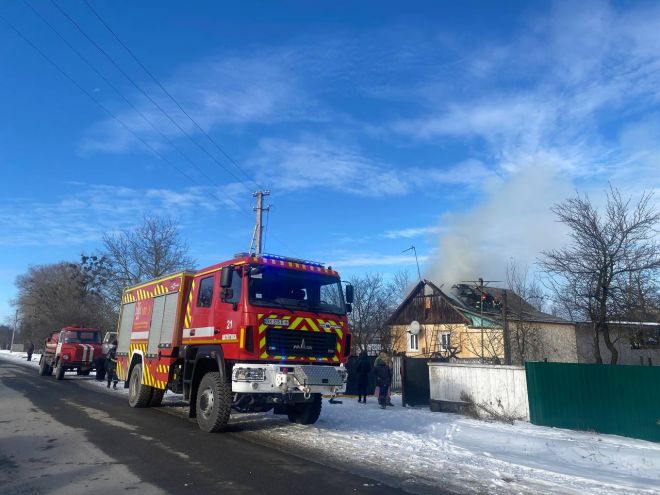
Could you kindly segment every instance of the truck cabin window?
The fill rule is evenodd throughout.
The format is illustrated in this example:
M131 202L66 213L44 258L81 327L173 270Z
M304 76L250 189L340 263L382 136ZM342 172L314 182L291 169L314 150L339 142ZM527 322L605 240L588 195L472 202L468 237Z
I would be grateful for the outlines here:
M266 266L258 266L258 269L249 270L249 283L248 288L250 304L260 306L281 307L291 309L300 309L338 314L345 314L345 307L340 282L337 277L316 273L311 273Z
M213 284L214 278L212 275L211 277L207 277L201 280L199 287L197 301L197 307L202 307L206 308L210 307L212 302L214 289Z
M65 331L63 337L63 343L100 343L100 334L97 332L73 331Z
M223 302L230 303L239 303L241 296L243 282L241 269L237 268L234 272L232 278L231 287L231 297L227 297ZM221 298L222 296L222 288L220 291Z

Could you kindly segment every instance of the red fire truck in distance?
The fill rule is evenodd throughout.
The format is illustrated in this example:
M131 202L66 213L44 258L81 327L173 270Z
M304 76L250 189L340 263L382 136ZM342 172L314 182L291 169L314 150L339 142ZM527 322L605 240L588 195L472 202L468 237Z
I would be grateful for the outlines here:
M182 394L190 406L190 417L195 417L201 429L208 432L222 431L228 422L231 408L240 412L264 412L273 409L276 414L287 414L290 422L313 424L320 415L322 394L335 395L345 390L346 374L344 364L349 356L351 339L347 319L353 298L353 287L347 284L345 295L337 272L318 263L271 255L238 254L235 258L193 273L182 272L126 289L123 295L118 328L117 373L129 389L129 404L134 408L160 405L165 389Z
M63 380L66 370L76 370L78 375L88 375L95 366L97 358L103 355L101 340L101 330L93 328L84 328L80 326L68 326L59 331L54 332L44 341L44 350L39 363L39 376L49 376L55 371L56 380Z

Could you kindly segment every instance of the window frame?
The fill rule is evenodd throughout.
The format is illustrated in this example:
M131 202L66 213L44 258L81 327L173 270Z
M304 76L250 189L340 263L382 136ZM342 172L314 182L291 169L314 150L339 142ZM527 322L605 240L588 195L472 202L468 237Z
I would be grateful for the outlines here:
M410 351L414 351L419 352L419 334L414 334L410 333L409 335L408 342L408 350Z

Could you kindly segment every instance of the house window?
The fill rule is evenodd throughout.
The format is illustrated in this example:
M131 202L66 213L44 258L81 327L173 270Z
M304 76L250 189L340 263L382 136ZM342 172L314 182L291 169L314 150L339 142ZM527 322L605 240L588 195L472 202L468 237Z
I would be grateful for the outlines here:
M440 346L442 350L446 350L450 349L451 345L451 334L450 332L446 332L441 334L440 335Z
M415 335L411 334L409 335L408 350L411 351L419 351L419 335Z

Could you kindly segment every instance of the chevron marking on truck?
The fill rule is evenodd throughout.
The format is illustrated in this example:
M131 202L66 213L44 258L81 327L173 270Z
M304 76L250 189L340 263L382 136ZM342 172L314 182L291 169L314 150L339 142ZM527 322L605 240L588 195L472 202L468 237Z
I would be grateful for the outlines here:
M185 322L184 328L190 328L191 322L191 309L193 294L195 287L195 280L193 279L189 294L188 300L186 308L185 318Z

